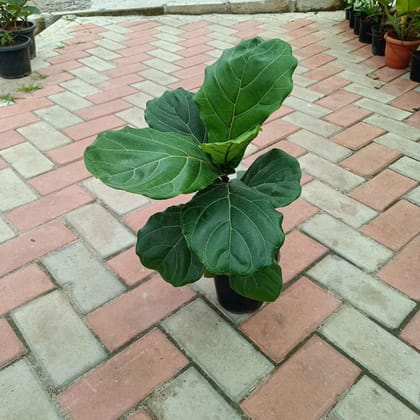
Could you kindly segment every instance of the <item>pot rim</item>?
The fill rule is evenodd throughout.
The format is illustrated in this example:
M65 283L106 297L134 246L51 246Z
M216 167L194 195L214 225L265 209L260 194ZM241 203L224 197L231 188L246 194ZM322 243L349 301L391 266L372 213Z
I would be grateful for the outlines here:
M29 47L32 42L31 38L28 35L20 34L13 39L22 39L23 37L23 42L13 45L0 46L0 52L4 53L9 52L20 50Z
M411 46L411 47L420 45L420 38L417 40L401 40L396 38L392 36L390 31L387 31L384 36L385 40L390 43L395 45L404 46Z

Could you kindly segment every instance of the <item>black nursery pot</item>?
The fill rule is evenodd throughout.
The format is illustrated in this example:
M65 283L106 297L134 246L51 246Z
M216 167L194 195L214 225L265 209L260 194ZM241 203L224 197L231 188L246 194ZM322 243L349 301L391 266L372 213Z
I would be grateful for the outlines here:
M349 26L352 30L354 27L354 23L355 13L353 9L351 9L353 8L349 9Z
M367 18L363 18L360 20L359 31L359 41L363 43L367 43L368 44L372 42L372 34L371 32L372 24Z
M355 12L354 15L354 25L353 32L355 35L359 35L360 29L361 13L357 12Z
M36 49L35 38L34 33L37 27L35 23L31 22L26 22L20 21L22 22L18 22L19 28L17 32L20 34L29 36L31 38L32 42L30 46L30 59L32 59L37 56L36 55Z
M345 11L345 18L346 20L350 20L350 15L352 8L348 7L350 8L346 8Z
M230 287L229 282L229 277L225 275L218 275L214 277L215 288L216 287L217 298L222 307L226 309L231 312L240 314L254 312L262 306L264 302L259 301L248 298L238 294Z
M0 47L0 77L11 79L19 78L27 76L31 74L30 50L31 39L25 35L17 35L15 38L16 44L14 45Z
M420 50L416 51L414 51L412 55L411 61L410 80L417 82L420 82Z
M372 53L375 55L384 56L385 54L385 50L386 42L384 38L385 33L385 29L380 25L375 25L371 27L372 37Z

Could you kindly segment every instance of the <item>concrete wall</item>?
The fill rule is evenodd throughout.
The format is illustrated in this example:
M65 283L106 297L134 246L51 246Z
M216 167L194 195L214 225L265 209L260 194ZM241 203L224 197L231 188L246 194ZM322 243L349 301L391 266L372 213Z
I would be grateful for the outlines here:
M183 4L178 0L169 0L163 7L165 14L195 14L218 13L235 13L239 14L258 13L300 12L343 9L345 0L257 0L253 1L233 0L216 0L200 1L196 3L187 1Z
M296 11L304 12L318 10L335 10L344 8L344 0L295 0Z

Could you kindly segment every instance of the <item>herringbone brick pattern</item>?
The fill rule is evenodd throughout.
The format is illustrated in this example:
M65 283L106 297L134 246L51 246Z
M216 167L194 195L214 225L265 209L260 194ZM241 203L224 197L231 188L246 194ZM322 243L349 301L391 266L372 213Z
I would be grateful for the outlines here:
M36 419L214 419L296 420L330 418L415 419L420 408L419 306L420 292L420 197L418 184L420 180L420 86L409 80L407 72L384 67L383 57L373 57L368 46L360 44L340 12L299 15L229 15L104 18L79 18L74 21L60 21L39 36L34 77L16 83L40 85L30 94L19 93L15 104L2 103L0 135L0 419ZM251 317L226 313L217 303L211 280L203 279L194 286L175 289L140 264L134 252L135 234L152 213L189 198L155 201L109 189L89 176L82 161L83 151L101 131L126 126L145 127L143 115L147 101L173 87L196 90L203 81L204 67L241 39L257 36L282 38L290 42L300 63L294 77L295 88L283 107L267 121L262 132L249 149L245 164L249 165L262 151L277 147L299 158L304 173L302 198L284 210L287 235L281 255L285 284L283 295ZM13 83L0 81L1 90L13 91Z

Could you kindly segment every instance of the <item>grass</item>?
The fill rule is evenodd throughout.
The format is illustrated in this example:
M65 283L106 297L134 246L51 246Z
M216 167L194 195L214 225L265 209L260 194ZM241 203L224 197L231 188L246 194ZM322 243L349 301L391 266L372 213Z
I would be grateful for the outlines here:
M17 98L10 93L2 93L4 94L0 94L0 101L2 101L8 103L13 103L15 102Z
M43 87L39 84L33 83L34 84L24 85L18 88L18 91L24 93L30 93L37 90L41 89Z

